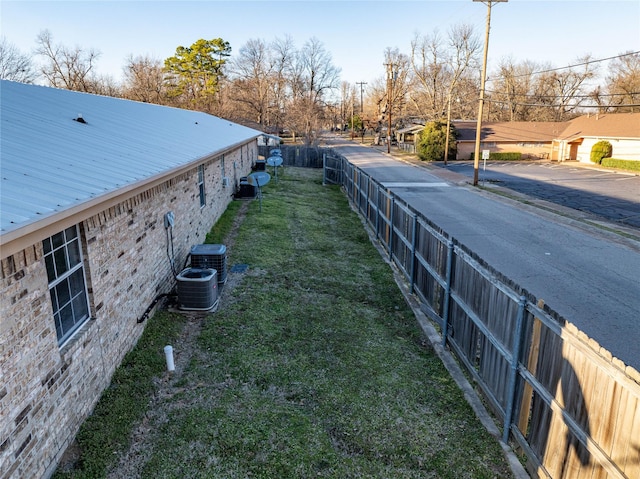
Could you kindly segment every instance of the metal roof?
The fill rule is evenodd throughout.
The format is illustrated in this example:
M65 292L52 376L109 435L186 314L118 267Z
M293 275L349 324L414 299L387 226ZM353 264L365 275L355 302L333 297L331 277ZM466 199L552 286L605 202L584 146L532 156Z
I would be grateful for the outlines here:
M0 238L7 233L113 192L215 155L260 136L262 132L204 113L114 98L7 81L0 81Z

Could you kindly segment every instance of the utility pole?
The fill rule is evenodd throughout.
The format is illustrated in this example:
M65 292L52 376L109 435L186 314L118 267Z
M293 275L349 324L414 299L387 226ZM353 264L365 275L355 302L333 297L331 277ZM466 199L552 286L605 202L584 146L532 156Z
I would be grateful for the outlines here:
M367 84L367 82L356 82L357 85L360 85L360 101L361 99L360 106L361 107L360 109L361 115L363 112L363 86Z
M351 140L355 139L354 138L354 103L355 89L352 89L351 100Z
M365 142L364 141L365 129L364 125L363 112L363 86L367 84L367 82L356 82L356 84L360 86L360 117L362 124L362 138L361 143Z
M451 117L451 92L450 90L448 97L447 119L446 130L445 152L444 153L444 165L447 166L448 162L449 143L450 139Z
M509 0L472 0L475 2L481 2L486 4L488 8L487 9L486 28L485 39L481 77L481 85L478 112L474 157L474 170L473 185L477 187L478 181L479 162L483 109L484 105L485 89L486 73L488 50L491 12L491 8L494 3L506 2Z
M388 129L386 138L387 140L387 151L390 155L391 136L392 120L391 116L392 106L392 99L393 77L393 63L386 64L387 68L387 97L388 121Z

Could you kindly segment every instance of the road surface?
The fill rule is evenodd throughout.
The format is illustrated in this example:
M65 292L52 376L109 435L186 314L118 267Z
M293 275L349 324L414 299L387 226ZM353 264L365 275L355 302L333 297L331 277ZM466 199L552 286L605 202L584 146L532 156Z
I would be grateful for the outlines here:
M459 181L453 182L438 175L436 169L427 169L397 159L370 147L335 138L327 140L328 145L347 158L450 235L473 251L494 268L534 295L625 363L640 371L640 251L640 241L591 226L579 220L494 194Z

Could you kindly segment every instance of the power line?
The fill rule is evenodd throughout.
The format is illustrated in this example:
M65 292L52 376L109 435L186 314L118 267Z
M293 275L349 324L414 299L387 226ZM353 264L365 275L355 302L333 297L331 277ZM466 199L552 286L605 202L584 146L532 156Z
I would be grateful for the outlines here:
M640 54L640 51L634 51L636 52L631 52L601 59L596 60L592 60L585 62L567 66L549 69L517 75L512 76L509 78L517 78L552 72L586 65L594 63L598 63L624 57L629 56ZM486 79L489 81L496 81L494 80Z
M636 107L640 107L640 104L630 104L608 105L592 105L558 104L547 104L525 103L512 102L497 100L489 99L484 100L489 103L510 105L513 106L539 107L542 108L562 108L566 107L581 108L617 108Z
M521 98L525 97L531 97L539 99L550 98L558 98L559 95L542 95L519 93L513 94L513 96ZM623 93L601 94L596 96L600 98L620 96L627 96L640 95L640 92L632 92L630 93ZM571 98L580 98L584 99L593 98L595 95L572 95ZM489 93L500 95L507 95L507 93L498 91L486 90Z

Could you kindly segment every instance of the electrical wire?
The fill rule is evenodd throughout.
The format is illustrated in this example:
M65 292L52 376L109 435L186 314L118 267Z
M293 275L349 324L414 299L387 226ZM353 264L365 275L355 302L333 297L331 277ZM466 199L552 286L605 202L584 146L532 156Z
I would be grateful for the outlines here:
M499 100L485 99L483 100L487 103L502 104L506 104L514 106L540 107L543 108L561 108L565 107L584 108L617 108L636 107L640 107L640 104L631 104L609 105L591 105L549 104L543 104L511 102Z
M588 64L598 63L628 56L636 55L640 54L640 51L635 51L601 59L587 61L585 62L567 66L543 70L513 76L509 78L518 78L530 76L539 74L552 72L561 70L573 68L579 66L590 65ZM485 81L498 81L489 78Z
M558 95L547 95L525 94L514 94L515 97L530 97L539 99L550 98L558 98ZM603 94L599 94L598 97L601 98L619 96L625 96L640 95L640 92L633 92L629 93L623 93ZM572 95L571 98L582 98L584 99L593 98L593 95ZM505 95L505 93L499 91L485 90L486 93L489 93L501 95Z
M172 272L175 278L178 274L175 268L175 254L173 242L172 227L171 225L166 228L167 246L167 254Z

